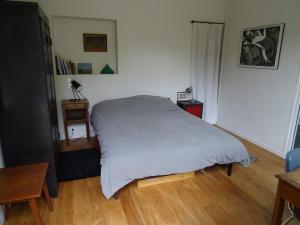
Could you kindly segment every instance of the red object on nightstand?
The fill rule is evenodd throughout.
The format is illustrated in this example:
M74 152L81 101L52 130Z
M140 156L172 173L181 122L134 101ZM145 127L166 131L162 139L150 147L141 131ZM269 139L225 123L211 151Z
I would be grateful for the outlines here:
M203 110L203 103L199 101L192 102L190 101L178 101L177 104L179 107L195 116L201 118L202 120Z

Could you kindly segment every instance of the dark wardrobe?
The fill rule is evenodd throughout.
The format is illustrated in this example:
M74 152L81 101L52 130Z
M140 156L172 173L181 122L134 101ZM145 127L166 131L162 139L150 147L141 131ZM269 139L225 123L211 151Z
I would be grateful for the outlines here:
M48 161L49 163L48 173L46 178L50 194L57 197L58 191L58 187L56 173L56 164L58 164L58 139L59 139L54 81L51 48L51 40L48 19L36 3L4 1L0 1L0 14L1 20L0 25L0 74L0 137L2 145L4 158L6 167Z

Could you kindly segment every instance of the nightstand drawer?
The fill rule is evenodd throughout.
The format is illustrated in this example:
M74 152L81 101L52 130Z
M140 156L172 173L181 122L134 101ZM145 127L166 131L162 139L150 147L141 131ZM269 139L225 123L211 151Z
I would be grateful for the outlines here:
M64 108L67 109L85 109L87 106L87 104L81 103L77 103L75 104L68 104L64 105Z
M190 106L186 107L186 108L185 110L190 113L198 117L202 118L202 106L198 105L194 106Z
M87 118L86 112L85 108L80 109L82 108L75 109L75 108L73 109L65 109L66 111L66 116L65 120L67 121L78 120L82 120Z
M203 103L198 101L190 102L192 101L178 101L177 104L179 107L195 116L202 119L203 111Z

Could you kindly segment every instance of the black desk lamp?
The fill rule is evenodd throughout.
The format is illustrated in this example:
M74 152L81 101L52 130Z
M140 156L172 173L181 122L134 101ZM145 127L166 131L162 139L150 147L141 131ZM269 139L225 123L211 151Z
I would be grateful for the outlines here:
M185 92L188 94L189 101L194 102L195 101L193 97L193 90L192 86L191 86L187 88Z
M72 80L71 83L71 89L74 97L73 101L74 99L74 101L82 99L79 97L82 96L83 98L87 98L81 93L82 87L82 85L76 81L74 80Z

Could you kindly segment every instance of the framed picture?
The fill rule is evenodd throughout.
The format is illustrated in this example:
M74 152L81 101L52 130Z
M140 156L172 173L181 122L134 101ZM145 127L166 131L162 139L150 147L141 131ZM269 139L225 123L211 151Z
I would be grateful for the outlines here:
M107 52L107 35L105 34L94 34L84 33L83 35L84 51L87 52Z
M92 64L90 63L78 63L77 66L77 70L78 74L92 74Z
M189 95L185 92L177 92L177 101L188 101L189 99Z
M239 66L244 67L263 68L274 69L278 69L279 59L285 24L282 23L268 26L264 26L252 28L243 29L241 32L240 55L239 56Z

